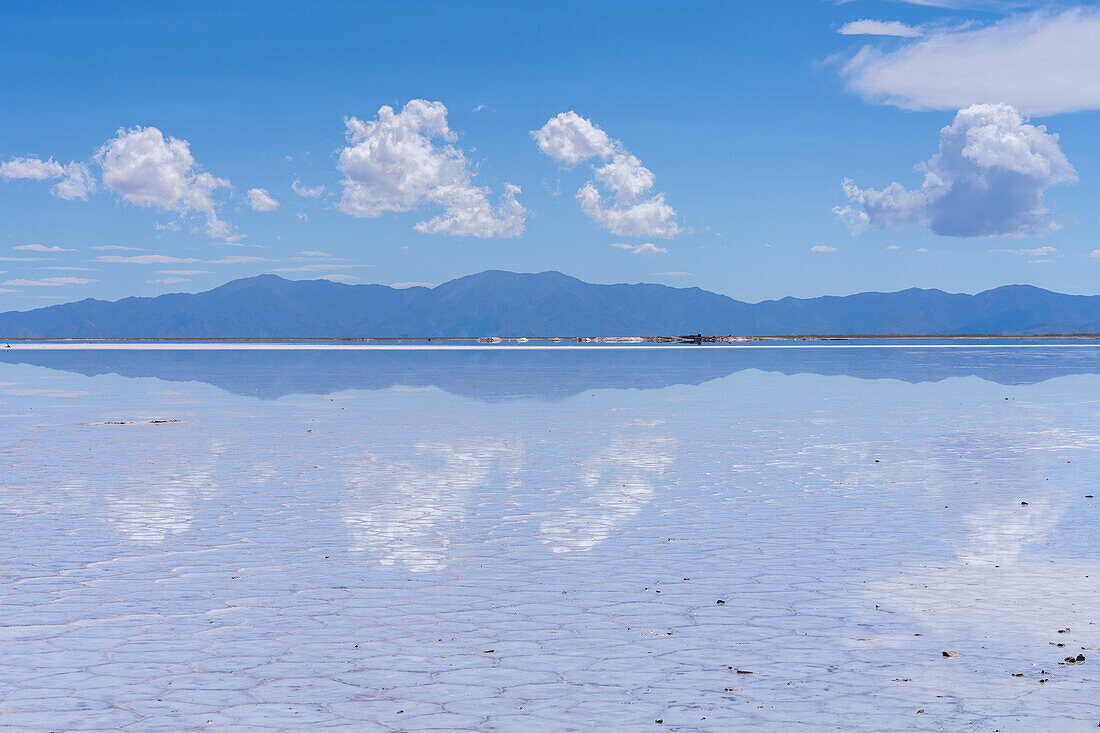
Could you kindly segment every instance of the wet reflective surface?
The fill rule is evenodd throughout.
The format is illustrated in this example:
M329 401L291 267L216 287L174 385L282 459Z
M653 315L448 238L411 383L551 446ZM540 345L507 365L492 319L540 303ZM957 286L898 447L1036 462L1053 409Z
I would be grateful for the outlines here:
M759 352L704 350L531 354L143 353L5 354L0 366L0 726L31 730L394 730L791 729L801 725L843 730L1095 730L1100 719L1100 506L1094 498L1100 485L1100 349L920 349Z

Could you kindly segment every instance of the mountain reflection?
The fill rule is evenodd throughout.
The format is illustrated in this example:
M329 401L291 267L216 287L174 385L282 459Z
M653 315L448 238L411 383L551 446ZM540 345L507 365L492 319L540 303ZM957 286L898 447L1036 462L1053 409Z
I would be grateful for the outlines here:
M916 346L909 348L777 348L745 347L676 347L656 350L625 347L601 350L568 349L527 351L505 347L494 350L345 351L298 351L276 350L219 351L2 350L0 362L28 364L87 375L114 374L130 378L151 377L170 382L202 381L230 393L271 400L293 394L325 394L345 390L380 390L398 387L436 387L449 393L489 402L523 398L555 401L595 389L657 389L679 384L696 385L749 369L788 374L842 375L864 379L894 379L915 384L971 375L1004 385L1025 385L1072 374L1100 373L1100 348L939 349Z

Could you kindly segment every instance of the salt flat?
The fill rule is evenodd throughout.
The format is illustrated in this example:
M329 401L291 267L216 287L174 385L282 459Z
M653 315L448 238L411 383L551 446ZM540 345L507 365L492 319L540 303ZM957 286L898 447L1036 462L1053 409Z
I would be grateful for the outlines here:
M320 354L292 381L294 353L274 360L247 349L206 370L184 351L103 364L92 353L52 364L0 361L0 727L16 730L766 730L1094 730L1100 720L1100 657L1097 475L1100 464L1100 352L1059 347L930 350L922 345L875 363L869 350L791 354L784 362L699 360L694 349L636 351L627 362L605 350L560 361L536 354L512 364L445 357L418 368L423 351L383 362L341 362L338 354ZM951 371L966 358L990 371Z

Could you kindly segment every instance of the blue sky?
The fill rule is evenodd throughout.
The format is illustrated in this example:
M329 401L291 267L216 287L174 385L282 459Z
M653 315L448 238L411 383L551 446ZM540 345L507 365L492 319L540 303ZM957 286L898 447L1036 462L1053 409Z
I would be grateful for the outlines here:
M189 3L185 10L146 3L5 3L0 34L0 310L23 309L87 297L108 298L199 290L260 272L355 282L436 283L486 269L559 270L593 282L653 282L706 288L746 300L924 287L969 293L1013 282L1094 295L1100 269L1100 136L1097 131L1100 10L1096 6L981 2L779 2L762 3L390 3Z

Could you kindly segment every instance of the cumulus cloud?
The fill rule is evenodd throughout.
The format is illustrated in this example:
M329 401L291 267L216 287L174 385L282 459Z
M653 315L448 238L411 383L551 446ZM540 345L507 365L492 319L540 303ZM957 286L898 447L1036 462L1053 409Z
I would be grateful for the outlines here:
M44 181L45 180L59 180L50 190L53 195L64 200L87 199L89 194L96 190L96 183L86 164L79 162L71 162L66 165L62 165L51 158L45 161L35 157L20 157L0 164L0 178Z
M78 285L91 283L95 281L89 279L77 277L49 277L38 279L14 279L5 281L4 285L17 286L54 287L68 285Z
M59 246L48 246L40 244L28 244L26 245L17 245L12 248L16 250L39 252L71 252L76 250L62 248Z
M409 101L399 113L389 106L381 106L376 119L365 122L355 117L346 118L348 146L341 150L337 167L344 176L340 210L355 217L376 217L386 212L406 212L428 204L443 207L443 213L413 226L417 231L483 238L502 238L519 236L525 229L525 209L518 201L519 187L506 182L498 205L494 207L488 200L488 189L474 185L469 164L462 151L453 145L457 137L447 124L447 109L442 103L416 99Z
M843 35L868 35L902 37L918 37L923 35L922 30L898 21L883 21L867 19L848 22L839 28L838 32Z
M118 129L116 136L103 145L95 155L101 166L104 185L129 203L187 215L205 216L207 233L214 238L229 238L231 228L218 218L213 194L217 189L230 187L229 181L200 170L192 155L187 141L165 136L155 127L137 127L130 129Z
M592 158L607 159L614 153L617 144L602 129L573 111L561 113L551 119L541 128L531 133L541 152L556 161L569 167Z
M815 245L810 248L810 251L816 253L832 253L837 251L837 248L835 247L824 245Z
M303 185L300 180L296 178L292 184L292 189L294 193L303 198L318 198L323 195L325 188L324 184L313 188L310 188Z
M542 153L568 167L590 160L607 161L602 166L594 167L594 181L588 182L575 194L582 211L610 232L621 236L654 237L669 238L681 232L674 209L666 203L663 193L649 194L655 183L655 175L618 141L611 138L595 124L573 111L559 113L540 129L530 132ZM609 194L610 201L606 200L597 183Z
M265 189L259 188L252 188L247 193L248 202L252 209L261 212L269 212L278 208L278 203Z
M880 190L860 188L848 178L842 184L850 203L833 211L857 234L868 226L893 230L909 223L919 223L935 233L948 236L973 237L1001 235L1020 236L1045 233L1057 228L1041 198L1051 185L1077 181L1076 173L1059 147L1057 134L1047 133L1045 127L1026 124L1018 111L1006 104L979 104L959 111L951 125L941 130L939 152L918 168L925 173L922 189L912 191L895 182Z
M629 251L634 254L647 255L663 254L669 251L665 248L659 247L652 243L645 243L637 245L633 245L624 243L617 243L612 245L613 247Z
M899 48L863 47L843 67L842 73L851 89L870 101L895 105L907 109L960 109L976 103L1003 102L1034 116L1100 108L1100 42L1100 8L1072 8L1055 13L1045 12L1012 16L984 27L937 30Z

